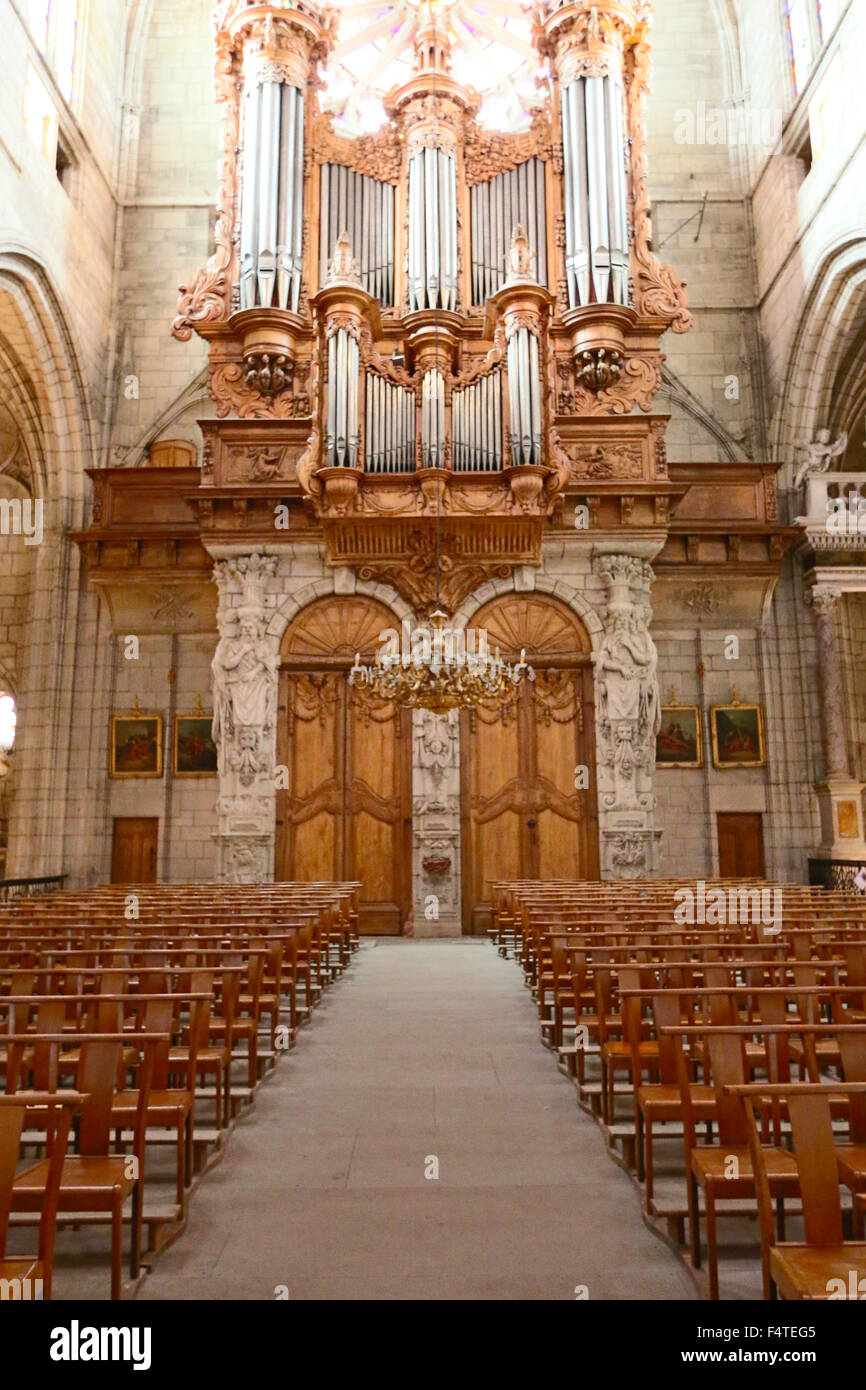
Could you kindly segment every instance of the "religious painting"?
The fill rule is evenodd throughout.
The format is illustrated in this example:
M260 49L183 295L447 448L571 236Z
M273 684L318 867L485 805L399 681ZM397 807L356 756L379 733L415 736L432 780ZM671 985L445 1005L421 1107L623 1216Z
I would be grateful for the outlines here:
M173 772L176 777L212 777L217 775L217 750L212 735L212 717L196 714L176 716L174 725L173 762Z
M762 767L765 762L765 749L762 707L758 705L734 704L711 707L711 722L714 766L718 769L732 769L744 767Z
M161 715L130 715L126 716L113 716L111 720L111 749L110 774L112 778L160 778L163 774L163 723Z
M697 707L673 705L661 707L661 724L656 741L656 766L674 768L700 768L703 762L701 723L701 710Z
M848 800L841 800L836 803L836 808L839 838L858 839L860 832L858 810L856 802Z

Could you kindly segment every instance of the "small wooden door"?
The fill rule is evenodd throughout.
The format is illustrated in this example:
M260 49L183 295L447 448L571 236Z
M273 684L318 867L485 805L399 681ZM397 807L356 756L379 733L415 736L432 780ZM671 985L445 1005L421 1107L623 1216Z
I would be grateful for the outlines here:
M131 883L140 884L155 883L157 879L158 818L115 818L114 825L111 881L118 884Z
M371 934L400 934L411 903L411 713L373 698L365 688L349 686L348 673L357 651L368 659L381 644L383 630L396 625L392 614L371 600L343 598L322 600L301 613L284 640L277 761L288 770L288 787L277 794L277 879L284 881L357 880L363 885L359 893L359 930Z
M765 873L762 813L717 813L717 824L719 859L719 876L725 878L762 878Z
M471 625L486 632L489 647L514 660L524 648L537 676L534 681L525 680L501 701L461 714L461 760L464 931L482 934L490 924L490 882L499 879L599 879L598 833L594 744L594 700L588 636L571 610L547 597L507 596L481 610Z

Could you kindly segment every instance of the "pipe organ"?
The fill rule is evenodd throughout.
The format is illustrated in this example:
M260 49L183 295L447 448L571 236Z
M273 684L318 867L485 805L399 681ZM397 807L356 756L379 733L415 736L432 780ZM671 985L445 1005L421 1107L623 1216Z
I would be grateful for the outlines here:
M359 435L359 404L358 400L359 356L358 341L346 327L338 326L328 339L327 450L328 467L355 466L358 459Z
M471 185L472 304L482 305L503 286L506 278L506 260L515 227L522 226L527 230L530 249L534 258L538 282L547 286L547 236L545 166L541 159L533 158L486 181Z
M401 84L381 92L385 123L371 134L352 134L329 114L325 71L339 47L340 12L311 0L219 0L214 7L217 94L225 113L219 213L213 258L183 290L173 333L184 342L196 332L209 343L208 383L216 408L199 503L215 538L223 527L233 546L259 525L261 542L273 543L271 496L304 506L302 526L320 530L329 562L386 577L398 587L421 583L426 530L435 520L451 532L453 593L470 573L501 574L509 564L538 565L546 530L565 525L571 499L584 499L597 527L637 527L643 537L666 523L670 504L663 417L651 414L661 380L661 337L690 327L684 286L652 253L643 110L649 86L650 0L543 0L533 11L536 84L522 127L493 131L479 122L481 96L452 75L452 56L463 31L443 22L450 0L414 4L398 34L382 39L365 91L397 52L414 48L414 70Z
M338 239L343 232L348 232L352 248L359 261L361 280L365 290L386 309L394 306L394 253L395 190L393 185L337 164L325 163L321 165L319 287L325 284L328 265L334 255Z
M609 302L628 305L628 231L626 177L626 151L623 127L623 95L621 85L614 77L606 76L581 76L562 89L562 130L565 182L566 266L570 307Z
M414 391L388 381L376 373L368 371L366 379L365 417L366 421L366 468L375 473L409 473L415 470L416 399Z
M256 306L299 311L303 259L305 98L303 92L288 83L265 79L261 68L253 71L244 96L244 163L241 235L241 307L248 310Z
M458 472L490 472L501 469L503 463L502 438L503 405L502 400L502 371L497 369L469 386L454 392L452 402L453 469Z
M424 145L411 155L408 164L408 196L409 218L408 241L408 300L410 310L436 309L455 310L457 301L458 256L456 154L435 146Z

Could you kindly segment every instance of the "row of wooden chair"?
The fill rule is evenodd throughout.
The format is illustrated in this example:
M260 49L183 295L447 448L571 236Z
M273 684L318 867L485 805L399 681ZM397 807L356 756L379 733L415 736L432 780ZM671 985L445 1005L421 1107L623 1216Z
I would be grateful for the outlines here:
M538 1005L542 1037L574 1082L582 1106L602 1124L612 1154L630 1169L640 1187L648 1221L677 1241L707 1296L719 1297L719 1215L758 1213L765 1296L827 1298L838 1285L840 1260L862 1273L864 1203L866 1199L866 977L866 928L860 902L827 893L831 922L823 923L814 893L785 892L782 932L766 935L752 923L673 927L671 908L680 883L641 885L641 902L627 885L620 896L631 920L610 922L619 885L499 884L492 936L501 953L517 958ZM793 1215L804 1223L806 1253L786 1254L785 1224ZM823 1167L805 1177L801 1152L812 1131ZM667 1191L658 1196L656 1147L667 1139L664 1183ZM796 1123L789 1098L803 1096Z
M123 1229L130 1229L129 1273L134 1284L142 1272L143 1227L150 1231L147 1261L184 1230L195 1177L225 1152L235 1116L295 1041L299 1028L358 949L356 885L277 885L274 894L254 889L256 913L240 924L236 908L247 901L231 888L193 886L188 890L140 890L149 921L124 919L125 893L59 894L4 914L9 942L26 937L27 947L0 952L0 1077L6 1092L0 1112L0 1281L0 1294L38 1282L43 1297L51 1297L55 1225L109 1224L111 1228L111 1297L123 1297ZM145 1170L149 1147L170 1142L175 1146L175 1201L171 1212L146 1207ZM9 1230L39 1220L39 1256L6 1255ZM242 1058L245 1064L245 1086L232 1073ZM212 1103L214 1125L199 1122Z

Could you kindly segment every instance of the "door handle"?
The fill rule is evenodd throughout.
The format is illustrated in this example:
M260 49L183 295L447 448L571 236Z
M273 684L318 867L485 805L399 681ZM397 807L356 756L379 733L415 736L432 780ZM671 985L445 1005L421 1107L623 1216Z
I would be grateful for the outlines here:
M530 830L534 830L537 824L536 819L532 818L527 821L527 825Z

